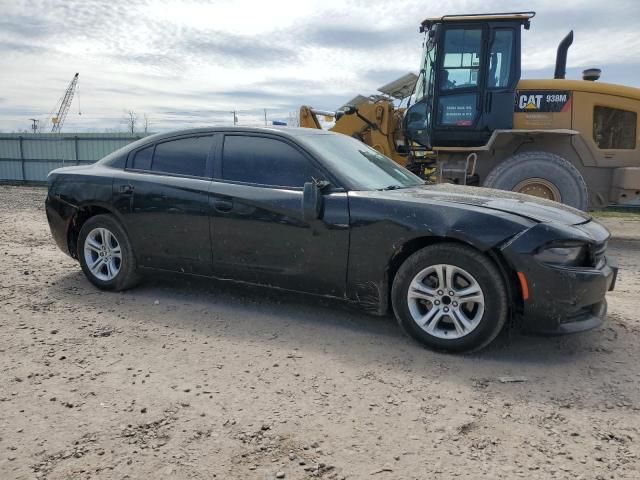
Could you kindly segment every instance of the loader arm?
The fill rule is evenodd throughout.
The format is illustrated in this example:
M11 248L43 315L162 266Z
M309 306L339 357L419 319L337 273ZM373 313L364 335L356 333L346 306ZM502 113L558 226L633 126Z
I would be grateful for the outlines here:
M306 128L323 129L322 128L316 114L311 107L307 106L301 106L299 113L299 126Z

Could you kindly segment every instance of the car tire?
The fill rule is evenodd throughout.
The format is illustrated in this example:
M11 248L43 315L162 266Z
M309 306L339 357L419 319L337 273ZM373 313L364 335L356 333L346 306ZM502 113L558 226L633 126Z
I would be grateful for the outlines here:
M507 294L503 278L491 259L470 247L451 243L430 245L414 253L402 263L393 281L391 296L394 313L401 327L407 334L430 348L453 352L466 352L480 350L494 340L504 326L508 312Z
M519 153L498 164L486 177L482 186L510 191L519 191L523 193L538 191L554 197L539 195L585 211L589 208L588 188L584 179L575 166L565 159L549 152L534 151Z
M102 214L91 217L83 224L78 238L77 253L82 270L91 283L102 290L119 291L133 287L140 279L137 273L134 253L127 235L116 219L112 215Z

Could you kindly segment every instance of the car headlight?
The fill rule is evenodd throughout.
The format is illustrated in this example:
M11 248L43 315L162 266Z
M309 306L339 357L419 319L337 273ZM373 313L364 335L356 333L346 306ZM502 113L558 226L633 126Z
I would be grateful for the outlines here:
M535 256L538 261L549 264L569 266L587 266L589 262L589 253L588 246L584 244L568 243L562 244L552 244L540 250Z

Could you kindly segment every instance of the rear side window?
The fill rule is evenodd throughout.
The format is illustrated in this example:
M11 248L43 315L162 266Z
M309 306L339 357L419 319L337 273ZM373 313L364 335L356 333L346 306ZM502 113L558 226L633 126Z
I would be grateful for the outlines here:
M140 150L135 154L132 165L132 168L142 170L150 170L152 161L153 151L154 145Z
M159 172L193 176L205 176L206 172L206 162L212 143L212 136L203 136L201 137L193 137L170 141L157 144L155 150L151 170Z
M637 113L618 109L600 106L594 106L593 138L599 149L635 149L636 143Z
M305 182L325 177L312 165L311 161L289 144L275 139L251 136L235 136L225 136L223 153L222 172L223 179L228 180L274 186L294 187L299 188L303 187Z

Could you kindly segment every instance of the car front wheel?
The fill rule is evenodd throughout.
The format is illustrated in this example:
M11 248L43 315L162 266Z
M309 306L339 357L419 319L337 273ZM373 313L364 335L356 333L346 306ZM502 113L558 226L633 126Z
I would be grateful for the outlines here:
M392 288L392 302L395 314L403 330L411 336L431 348L456 352L479 350L490 343L498 334L506 321L508 309L506 290L501 276L497 268L487 256L467 246L455 244L439 244L426 247L410 256L401 266L395 277Z
M77 253L83 272L92 283L101 289L117 291L129 288L137 282L138 278L133 251L129 241L124 231L116 220L111 215L98 215L88 219L81 228L78 240Z

